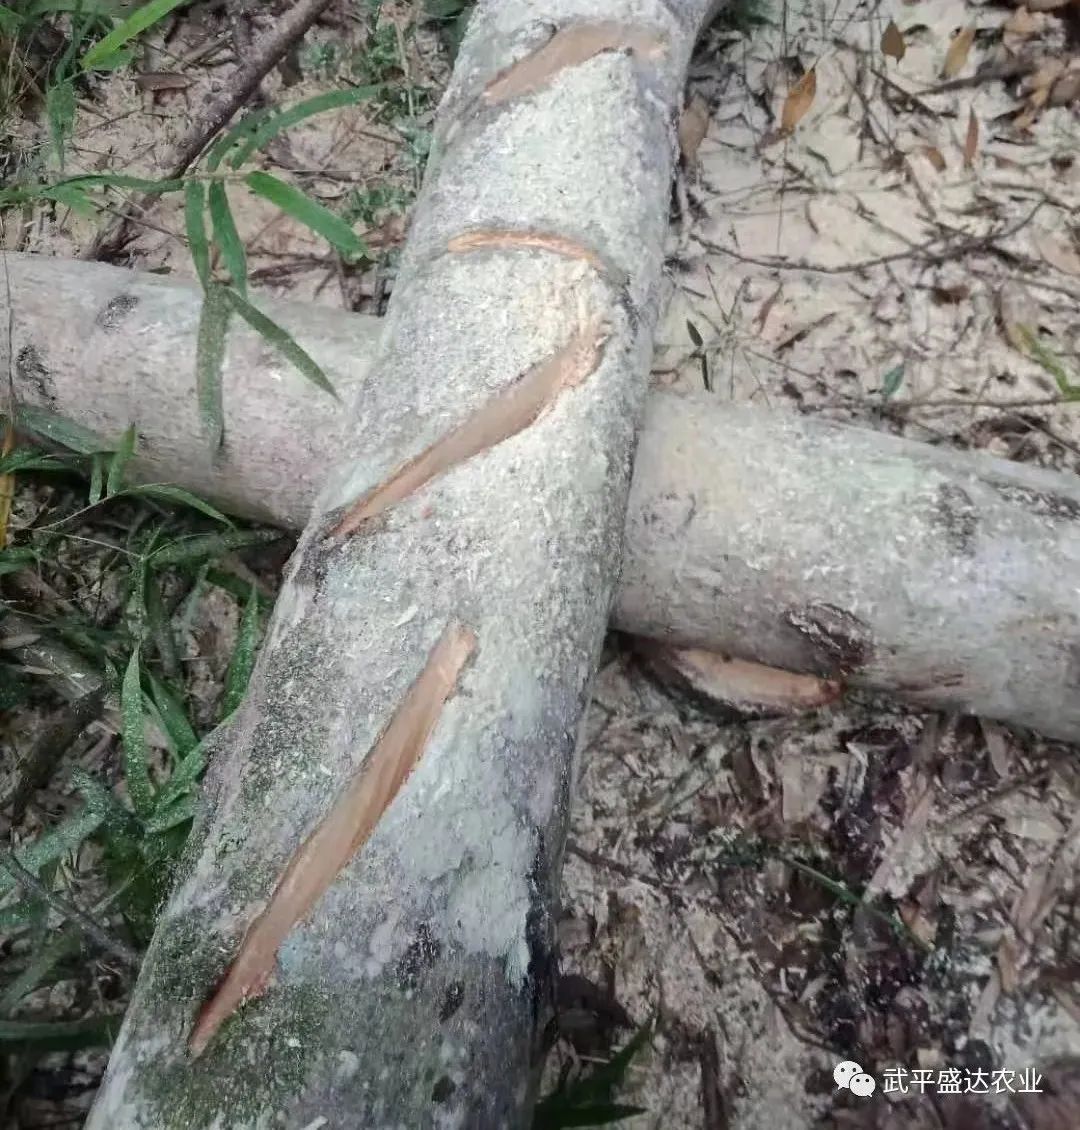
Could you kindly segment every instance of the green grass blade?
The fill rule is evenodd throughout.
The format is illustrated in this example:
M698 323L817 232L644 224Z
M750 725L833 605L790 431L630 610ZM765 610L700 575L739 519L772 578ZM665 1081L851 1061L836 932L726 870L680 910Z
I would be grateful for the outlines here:
M340 400L333 386L322 369L285 329L273 321L235 291L225 290L224 294L231 307L257 332L276 348L309 380L322 390Z
M190 795L181 797L167 808L161 808L147 821L146 830L148 834L158 834L166 832L192 819L195 813L197 805L197 797Z
M144 716L141 683L140 650L137 645L126 668L121 691L121 708L124 772L129 795L136 813L141 818L149 817L154 808L154 792L150 777L144 728Z
M0 474L9 474L27 470L40 471L72 471L71 465L59 456L47 455L31 449L19 449L6 456L0 458Z
M0 931L7 933L32 927L46 909L45 902L38 899L26 898L0 909Z
M185 228L194 267L205 290L210 280L210 268L209 245L205 223L206 192L204 184L197 180L189 180L185 185Z
M109 453L114 449L114 445L89 429L74 423L48 410L20 403L15 413L18 428L61 445L79 454Z
M220 181L213 181L209 188L209 209L212 222L215 242L220 249L225 266L229 273L232 284L240 293L246 295L247 277L246 254L235 225L224 183Z
M256 171L247 175L245 181L253 192L274 204L284 212L320 235L341 252L349 256L361 256L367 253L367 246L343 219L311 199L298 189L266 172Z
M127 496L144 497L188 506L229 527L233 526L232 521L213 506L182 488L164 483L150 483L127 488L122 493Z
M221 708L221 717L227 717L233 713L240 704L246 691L255 662L259 639L259 605L257 588L253 584L244 608L234 650L229 662Z
M1043 344L1032 330L1026 326L1019 326L1020 333L1034 360L1053 377L1063 397L1070 402L1080 399L1080 386L1072 383L1067 372L1056 356Z
M266 107L249 113L230 129L216 140L209 150L207 156L207 169L211 172L216 171L234 147L242 142L256 130L260 124L273 116L275 112L274 107Z
M224 431L224 414L222 392L222 373L224 362L228 324L233 309L225 297L225 288L212 283L206 289L201 310L196 353L196 382L199 411L209 442L211 452L215 452L221 447Z
M105 489L106 497L116 494L122 487L124 474L128 464L134 453L136 440L136 428L132 424L124 433L117 451L111 456Z
M77 214L87 217L95 217L98 213L98 209L84 190L78 187L54 186L46 192L41 192L42 196L53 200L69 208Z
M139 191L151 191L164 194L182 189L185 183L183 179L163 180L155 180L124 174L96 173L94 174L80 174L69 177L50 185L40 186L41 193L45 195L57 188L79 187L83 188L106 187L124 188Z
M190 791L204 772L207 764L206 754L209 740L217 730L213 732L192 748L176 768L158 795L155 810L155 816L163 814L181 797Z
M35 842L16 852L15 856L25 869L37 874L43 866L55 862L76 849L103 823L100 815L85 810L39 836ZM17 883L5 869L0 869L0 895L8 891Z
M149 677L152 700L157 708L164 729L179 759L183 759L198 743L198 739L180 699L173 693L171 689L151 674Z
M100 817L101 824L98 830L99 838L109 841L118 838L130 840L137 836L139 829L137 821L114 793L83 769L77 767L71 774L72 784L85 801L86 811Z
M237 169L254 153L280 133L317 114L357 103L376 96L382 91L382 86L366 86L328 92L312 97L248 127L246 140L238 137L234 142L236 148L230 157L231 168Z
M74 85L69 79L51 84L46 91L46 113L49 125L50 136L58 165L62 170L64 166L64 147L72 131L75 117L76 103Z
M121 47L160 21L176 8L188 2L188 0L150 0L150 2L135 10L131 15L95 44L82 56L81 65L84 70L93 70Z
M77 954L80 950L81 934L75 926L68 926L55 935L35 954L30 962L8 986L0 997L0 1014L9 1014L25 996L38 988L61 962Z
M201 561L222 556L233 551L278 540L284 535L278 530L239 530L215 534L193 535L176 541L160 548L150 555L149 564L152 569Z
M116 1039L122 1020L122 1013L111 1016L93 1016L71 1021L42 1022L23 1020L0 1019L0 1044L14 1044L16 1049L31 1048L38 1050L77 1050L88 1047L109 1046Z
M101 500L104 490L104 470L105 458L102 453L95 453L91 458L91 470L88 505L95 506Z

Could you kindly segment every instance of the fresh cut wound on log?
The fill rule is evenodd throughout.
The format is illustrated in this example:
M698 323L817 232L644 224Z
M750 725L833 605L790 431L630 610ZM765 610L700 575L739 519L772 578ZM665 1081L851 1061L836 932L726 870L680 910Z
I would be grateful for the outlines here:
M581 718L600 651L618 570L634 439L645 398L675 143L674 124L690 55L708 0L558 0L538 9L524 0L478 4L436 123L435 146L376 358L343 437L343 454L327 478L289 567L246 698L221 738L175 891L163 910L89 1124L95 1130L286 1126L518 1127L528 1125L537 1079L537 1039L551 997L553 915ZM530 61L558 34L569 40L600 22L622 25L626 39L535 68ZM525 235L485 248L451 250L456 237L494 230ZM530 68L527 87L494 100L484 94L520 66Z
M973 712L1080 741L1080 626L1073 577L1080 575L1080 482L1074 477L974 453L955 451L815 419L723 403L713 396L654 392L649 399L633 477L613 624L623 630L887 692L917 706ZM248 328L233 325L224 373L225 445L212 460L200 429L192 366L175 360L194 356L201 293L191 285L105 266L8 255L14 296L15 388L18 402L88 424L113 444L132 422L138 426L137 468L146 479L178 482L238 513L298 530L309 515L324 469L349 451L349 412L315 389ZM261 305L322 363L344 402L365 411L375 393L369 371L382 329L380 320L317 307L268 301ZM460 245L471 252L504 241L497 233ZM548 251L566 256L568 248L549 242ZM399 467L410 449L397 449Z

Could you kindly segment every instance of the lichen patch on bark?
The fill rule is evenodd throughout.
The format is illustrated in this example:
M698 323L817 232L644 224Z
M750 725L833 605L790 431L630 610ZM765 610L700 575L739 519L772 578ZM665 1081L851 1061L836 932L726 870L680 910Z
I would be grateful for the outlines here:
M609 21L605 22L575 24L559 30L543 45L497 75L485 88L483 98L490 104L498 104L542 89L563 69L580 65L599 54L610 51L629 51L644 58L657 59L666 51L666 44L656 34Z
M294 853L265 909L250 926L236 956L221 983L201 1010L189 1039L189 1052L197 1058L223 1022L245 1002L262 994L272 974L279 947L297 923L304 919L374 830L423 753L446 702L456 688L461 671L476 648L476 637L470 628L453 622L445 629L423 669L348 786L331 807L329 813Z

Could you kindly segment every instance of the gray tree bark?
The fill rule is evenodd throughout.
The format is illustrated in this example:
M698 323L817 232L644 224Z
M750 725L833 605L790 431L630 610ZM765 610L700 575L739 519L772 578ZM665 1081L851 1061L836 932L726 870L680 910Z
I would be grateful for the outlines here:
M888 692L918 706L966 711L1027 726L1067 740L1080 741L1080 622L1073 578L1080 575L1080 485L1076 478L981 455L952 451L813 419L724 404L705 394L687 399L654 392L649 401L634 471L613 623L626 631ZM213 459L201 435L192 373L200 296L190 285L115 268L9 255L14 307L17 399L89 425L112 443L130 423L137 422L142 475L183 484L234 511L296 529L304 525L328 465L348 453L349 413L298 375L256 335L239 324L231 330L225 374L226 441ZM377 402L379 374L368 374L382 330L381 321L297 304L265 302L263 307L324 365L344 401L361 413Z
M645 395L674 151L674 124L691 48L709 6L707 0L551 0L540 21L528 0L491 0L477 6L437 123L434 152L369 384L349 423L345 458L331 472L291 562L247 696L216 755L182 875L161 917L89 1124L95 1130L278 1126L493 1127L526 1125L533 1095L535 1037L551 978L551 925L579 725L604 634L618 565L634 437Z

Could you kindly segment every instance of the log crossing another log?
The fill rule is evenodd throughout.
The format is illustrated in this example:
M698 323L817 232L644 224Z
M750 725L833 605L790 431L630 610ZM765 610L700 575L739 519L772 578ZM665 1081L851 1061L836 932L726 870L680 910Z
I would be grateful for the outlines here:
M579 726L601 648L617 577L634 438L643 411L658 299L678 111L691 50L711 4L704 0L551 0L539 14L533 0L489 0L476 6L436 123L433 151L370 379L343 432L343 456L329 472L289 567L247 695L216 752L179 882L160 919L88 1126L93 1130L207 1130L211 1127L515 1127L528 1124L536 1084L537 1032L545 1021L551 988L553 919ZM492 236L467 249L450 246L464 236Z
M800 416L723 403L713 396L654 392L649 399L634 471L613 623L625 631L821 675L894 695L912 705L976 713L1080 741L1080 623L1074 578L1080 575L1080 481L1075 477ZM88 425L112 443L134 421L140 434L138 469L145 478L177 482L239 513L298 530L305 523L324 475L348 450L349 413L294 372L260 337L238 324L231 332L224 379L227 442L213 459L200 432L193 365L201 293L188 284L105 266L13 255L7 257L15 299L16 393L20 401ZM344 401L361 414L379 402L371 367L382 332L381 320L305 305L268 301L261 304L323 364Z

